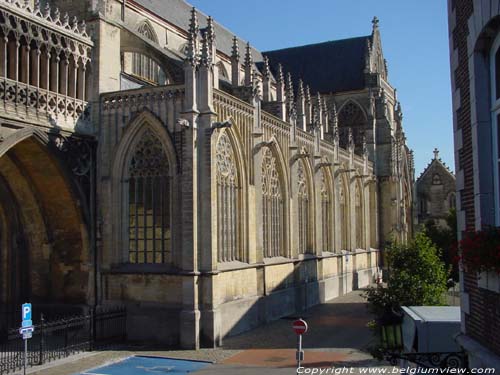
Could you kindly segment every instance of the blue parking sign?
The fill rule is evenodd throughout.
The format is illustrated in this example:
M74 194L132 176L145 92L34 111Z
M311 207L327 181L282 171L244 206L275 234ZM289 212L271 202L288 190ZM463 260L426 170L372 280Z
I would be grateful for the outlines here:
M32 326L32 307L31 303L26 303L22 305L22 327L27 327Z

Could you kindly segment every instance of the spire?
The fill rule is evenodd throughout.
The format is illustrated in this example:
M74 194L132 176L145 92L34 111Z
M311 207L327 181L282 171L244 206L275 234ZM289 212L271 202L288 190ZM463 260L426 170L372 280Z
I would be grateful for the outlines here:
M232 55L232 59L235 60L239 61L240 57L238 40L236 36L233 37Z
M304 98L304 88L302 79L299 79L299 83L297 91L297 97L300 98Z
M263 100L266 101L271 101L271 75L269 63L269 60L267 56L264 56L263 75Z
M215 42L215 37L216 39L215 32L213 23L213 19L210 15L207 20L206 36L208 42Z
M281 64L278 64L278 70L276 76L276 88L277 86L276 93L276 99L278 103L284 103L285 101L285 94L284 83L283 70ZM285 112L284 110L284 106L280 106L280 108L282 119Z
M294 102L294 96L293 83L291 73L288 72L287 74L286 87L286 94L289 104Z
M377 16L374 16L373 20L372 21L373 29L373 33L378 30L379 26L379 20Z
M269 79L271 75L269 63L269 60L267 56L264 56L264 60L263 73L264 78Z
M250 86L252 83L252 75L253 61L251 51L250 43L248 42L246 46L245 57L244 61L245 73L245 86Z
M306 115L305 95L304 91L304 87L302 79L300 79L298 84L297 95L297 99L296 103L297 109L297 117L298 127L299 127L305 131L307 130Z
M333 103L332 114L332 119L334 131L337 127L338 130L338 117L337 108L335 103Z
M306 104L311 104L311 98L310 89L309 85L307 85L305 91L305 98Z
M233 38L233 42L231 60L231 75L232 85L236 87L240 86L241 82L241 76L239 60L240 60L239 45L238 39L235 35Z
M198 62L198 52L197 43L199 28L196 9L193 7L191 11L191 15L190 22L188 38L188 44L186 54L187 60L192 66L196 66Z
M197 12L195 7L192 7L191 11L191 15L189 29L189 35L195 39L197 38L199 31L199 25L197 16Z
M212 17L209 16L207 20L207 27L205 32L205 36L207 41L208 47L211 57L212 62L215 63L216 49L215 47L216 37L213 21Z
M278 64L278 70L276 78L277 82L280 83L284 84L284 76L283 69L281 64Z
M205 31L204 36L202 42L200 57L200 62L202 66L209 66L212 62L211 52L210 51L208 37L207 33Z

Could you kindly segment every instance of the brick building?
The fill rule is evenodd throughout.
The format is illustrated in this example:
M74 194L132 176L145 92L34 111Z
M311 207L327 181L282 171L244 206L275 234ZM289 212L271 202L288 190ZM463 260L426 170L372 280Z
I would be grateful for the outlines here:
M499 138L500 114L500 16L499 1L479 0L449 0L448 5L454 129L457 194L457 217L459 237L467 230L478 230L486 226L500 226ZM493 367L500 370L500 286L499 275L491 272L478 275L462 269L460 280L462 291L461 303L462 311L462 333L457 339L461 346L468 352L471 367Z

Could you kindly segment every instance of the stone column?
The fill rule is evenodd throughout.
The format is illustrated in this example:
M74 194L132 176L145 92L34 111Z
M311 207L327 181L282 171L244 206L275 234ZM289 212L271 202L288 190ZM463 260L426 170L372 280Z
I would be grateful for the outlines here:
M83 61L81 61L78 68L77 73L77 99L84 100L85 100L86 92L86 63Z
M49 75L50 79L50 83L49 90L55 93L59 93L59 66L60 60L59 51L56 50L52 55L52 57L50 53L48 56L50 60L50 73Z
M68 79L69 65L69 61L68 57L65 53L63 57L60 61L59 68L59 77L60 75L59 82L59 90L58 92L63 95L68 96Z
M20 43L17 35L15 41L9 41L8 46L8 56L10 57L8 60L8 78L17 81L19 80L19 51Z
M31 52L31 56L30 61L31 65L31 69L30 84L33 86L40 87L40 60L41 54L40 45L38 44L36 49L32 49Z
M77 89L78 67L78 56L72 55L69 67L68 89L68 95L72 98L77 98Z
M28 45L23 45L25 44L21 45L21 55L19 81L24 83L29 84L29 75L30 63L29 59L30 55L30 46Z
M8 38L3 36L0 40L0 76L3 77L7 77L7 54Z

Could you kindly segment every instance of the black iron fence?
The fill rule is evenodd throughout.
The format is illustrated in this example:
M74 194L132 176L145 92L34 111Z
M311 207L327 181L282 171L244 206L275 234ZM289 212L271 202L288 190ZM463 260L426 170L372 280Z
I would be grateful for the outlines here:
M55 320L45 320L43 316L35 327L34 335L28 342L28 352L27 361L29 367L39 365L85 351L91 351L97 348L101 348L114 343L121 342L126 339L126 310L122 308L92 310L87 314L63 318ZM11 329L0 338L0 375L6 374L23 368L24 362L24 342L19 332L19 328Z

